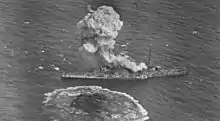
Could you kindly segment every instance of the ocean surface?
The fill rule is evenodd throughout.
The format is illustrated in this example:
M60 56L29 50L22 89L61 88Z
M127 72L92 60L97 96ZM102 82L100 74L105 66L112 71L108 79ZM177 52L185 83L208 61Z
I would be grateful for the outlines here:
M95 85L104 87L116 91L124 92L139 100L146 110L149 111L150 121L220 121L220 0L117 0L0 0L0 121L49 121L50 114L45 114L42 108L43 104L41 103L44 99L44 93L50 92L55 89L81 85ZM78 80L70 81L64 81L60 79L61 72L73 72L80 68L79 62L74 54L77 50L80 43L74 39L76 34L76 23L86 15L87 5L91 5L93 10L102 5L110 5L121 15L124 25L117 38L118 47L120 51L127 51L134 58L138 61L146 61L148 57L149 47L152 51L151 64L169 68L180 67L188 67L190 70L190 75L184 77L152 79L143 81L119 81L121 80L107 81ZM126 47L118 46L129 43Z

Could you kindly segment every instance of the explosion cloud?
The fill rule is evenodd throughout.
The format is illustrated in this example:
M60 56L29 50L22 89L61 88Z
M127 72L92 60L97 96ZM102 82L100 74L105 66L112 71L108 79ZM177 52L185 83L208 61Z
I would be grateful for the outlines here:
M120 18L119 14L115 12L113 8L109 6L99 6L96 11L90 10L90 12L80 21L77 24L78 31L77 32L77 38L81 43L81 47L79 48L79 52L84 63L86 63L95 68L97 68L104 64L109 64L113 66L113 67L117 67L120 66L128 69L134 72L140 71L147 68L146 64L144 63L137 64L135 61L128 56L119 54L120 55L115 55L113 52L115 43L116 43L115 39L118 35L119 30L121 30L123 23L120 19Z

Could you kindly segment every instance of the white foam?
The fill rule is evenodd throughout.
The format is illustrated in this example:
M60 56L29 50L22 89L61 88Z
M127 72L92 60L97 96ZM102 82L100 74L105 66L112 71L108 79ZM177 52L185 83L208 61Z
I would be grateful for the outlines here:
M140 120L140 121L144 121L148 119L149 119L148 114L148 112L143 108L141 104L139 104L139 101L135 99L131 96L125 93L116 91L108 90L110 89L99 87L101 86L94 86L92 85L88 86L81 86L69 87L65 89L57 89L52 92L43 94L46 96L44 101L42 103L46 104L51 101L54 101L56 98L56 96L61 95L75 96L79 95L83 93L89 94L100 93L101 90L103 94L103 91L109 92L110 93L114 95L114 94L121 95L126 97L136 104L136 105L138 108L140 112L144 117L145 115L144 119ZM85 90L83 91L82 88L83 89ZM87 90L89 91L85 91L86 90Z

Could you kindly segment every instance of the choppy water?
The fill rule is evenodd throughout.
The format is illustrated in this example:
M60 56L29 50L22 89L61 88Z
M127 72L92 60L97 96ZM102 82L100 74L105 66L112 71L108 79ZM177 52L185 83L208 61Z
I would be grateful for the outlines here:
M58 88L80 85L96 85L105 87L112 90L125 92L135 97L148 110L151 121L220 121L220 80L220 33L219 14L220 2L217 0L153 0L144 1L138 0L123 0L119 1L107 0L40 0L0 0L0 103L0 121L49 121L49 115L43 113L41 102L44 98L43 94ZM117 80L113 81L84 81L80 80L72 81L63 81L59 79L61 71L74 71L78 68L80 68L74 55L74 51L78 48L79 42L74 41L76 24L82 17L86 15L86 7L89 3L94 8L104 4L113 6L120 14L124 22L124 26L117 40L119 44L129 42L128 48L122 46L121 50L126 50L135 58L139 60L146 60L148 53L150 43L152 50L152 64L169 67L184 66L190 67L191 73L189 76L178 78L155 79L147 81L121 81Z

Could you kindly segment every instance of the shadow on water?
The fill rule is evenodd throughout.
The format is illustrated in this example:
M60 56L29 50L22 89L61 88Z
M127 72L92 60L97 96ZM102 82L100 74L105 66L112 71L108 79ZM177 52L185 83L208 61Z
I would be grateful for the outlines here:
M79 85L97 85L117 91L125 92L135 97L149 111L150 121L159 121L163 120L168 121L218 121L220 118L219 114L220 110L220 97L219 93L220 87L219 78L220 80L219 69L220 65L219 60L220 47L219 34L219 25L216 20L220 3L213 0L210 2L204 1L173 1L169 0L165 1L158 0L154 1L141 1L135 0L121 1L79 0L72 1L68 0L62 1L55 0L43 1L35 0L17 1L11 0L5 1L1 0L1 4L0 18L0 36L1 41L0 48L1 52L0 69L1 78L0 85L0 119L5 120L28 121L32 120L41 121L47 121L49 116L44 114L42 107L43 94L58 88L62 88ZM109 5L113 6L122 17L124 24L118 38L118 43L130 42L127 48L122 48L130 53L135 58L142 61L147 55L149 49L147 45L151 44L152 52L152 61L154 65L160 65L169 67L178 66L188 66L192 72L189 76L178 78L166 78L152 79L145 81L127 81L115 80L111 81L71 80L66 81L60 80L60 73L64 71L67 72L76 70L80 67L74 54L78 47L79 43L74 41L75 33L75 25L86 13L86 8L89 3L94 9L103 4Z

